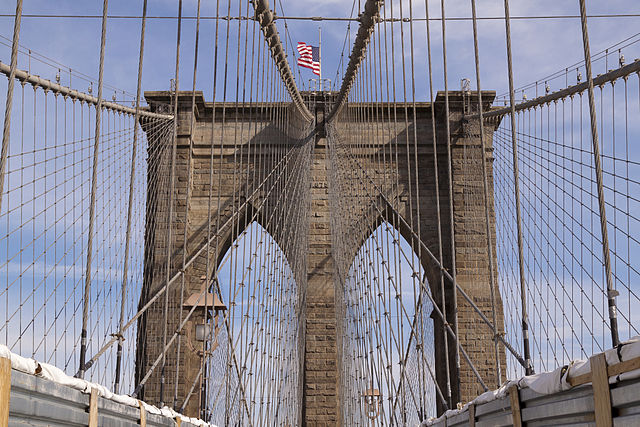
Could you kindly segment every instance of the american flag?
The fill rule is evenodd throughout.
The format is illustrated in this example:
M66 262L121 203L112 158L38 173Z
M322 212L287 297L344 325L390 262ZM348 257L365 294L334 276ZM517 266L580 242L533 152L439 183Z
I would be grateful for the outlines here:
M320 68L319 47L315 47L307 44L303 42L298 42L297 49L300 55L301 55L298 59L298 65L307 68L312 69L313 73L320 76Z

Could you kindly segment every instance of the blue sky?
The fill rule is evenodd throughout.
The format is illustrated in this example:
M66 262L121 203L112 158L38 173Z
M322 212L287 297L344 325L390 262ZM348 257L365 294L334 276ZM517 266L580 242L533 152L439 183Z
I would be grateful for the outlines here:
M517 87L530 83L582 60L582 49L578 19L513 20L515 82ZM20 40L22 45L92 77L97 78L100 35L100 19L24 18ZM135 94L140 22L136 19L114 19L109 21L105 67L105 83ZM167 89L174 72L176 20L149 20L144 65L143 90ZM484 89L493 89L501 93L506 90L504 23L499 20L479 22L482 83ZM291 40L317 44L318 25L322 27L323 41L323 76L334 80L343 48L347 27L345 22L287 21ZM475 87L471 21L449 21L447 27L450 88L459 88L460 78L470 78ZM594 18L590 20L591 45L594 52L604 49L636 33L640 17ZM324 16L347 17L351 15L352 3L343 1L311 1L281 2L286 16ZM101 15L102 1L40 1L25 1L23 13ZM210 99L213 62L214 20L203 20L201 28L201 57L196 86ZM519 1L511 1L512 16L563 15L577 15L578 1ZM181 88L190 90L195 20L185 20L183 27L181 61ZM603 2L588 1L589 14L640 13L640 3L630 0L614 0ZM432 26L435 89L442 89L439 22L433 21ZM111 0L108 13L115 15L141 15L141 2ZM178 2L166 0L149 1L148 16L176 16ZM503 12L502 0L479 0L477 8L480 17L501 17ZM466 0L450 0L446 2L447 17L470 17L470 2ZM422 61L426 67L424 43L424 22L415 22L414 33L417 44L415 58L418 70ZM0 36L11 37L13 20L3 16L0 20ZM44 77L54 79L56 70L51 67L39 67L33 59L31 67ZM185 0L183 16L195 16L197 0ZM215 15L215 1L202 1L202 16ZM236 52L237 21L233 21L231 30L230 51ZM431 17L440 16L439 0L429 0ZM16 6L9 1L0 5L0 14L12 14ZM415 17L424 17L424 2L416 1L413 13ZM427 100L428 96L425 85L418 84L417 98ZM305 83L314 76L308 69L301 69L301 76ZM0 49L0 60L8 62L8 48L3 45ZM627 48L629 60L638 56L633 46ZM284 41L284 20L278 20L278 28ZM351 22L352 41L357 29L357 23ZM602 72L606 66L595 63L595 72ZM552 89L558 88L565 81L551 82ZM237 16L237 3L233 3L231 15ZM28 60L22 57L20 66L27 68ZM221 40L224 40L224 24L221 28ZM397 0L393 12L398 15ZM77 81L77 85L82 88L84 82ZM278 1L278 15L282 14ZM229 81L236 81L231 73ZM408 14L406 2L404 16ZM616 54L611 60L618 61Z

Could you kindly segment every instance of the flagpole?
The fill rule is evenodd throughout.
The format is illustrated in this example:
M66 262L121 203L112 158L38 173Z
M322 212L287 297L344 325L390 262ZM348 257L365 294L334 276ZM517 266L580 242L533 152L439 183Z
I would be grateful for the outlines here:
M318 27L319 31L319 45L318 50L319 48L319 58L318 58L320 65L319 77L320 87L320 91L324 90L323 89L322 72L321 73L322 68L321 53L321 26Z

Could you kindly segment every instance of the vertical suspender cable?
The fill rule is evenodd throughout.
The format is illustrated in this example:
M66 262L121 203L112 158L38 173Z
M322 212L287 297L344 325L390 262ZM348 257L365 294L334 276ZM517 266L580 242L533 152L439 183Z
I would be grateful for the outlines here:
M612 341L612 346L615 347L619 345L619 339L617 321L616 297L618 293L615 289L612 276L609 245L608 237L604 190L597 125L597 121L594 97L594 86L592 74L591 62L585 0L579 0L582 30L585 64L587 77L591 127L593 151L599 207L602 242L603 258L607 284L607 295L609 311L609 317Z
M93 234L95 222L95 210L97 185L98 159L101 127L102 97L105 47L106 39L106 31L108 0L104 0L103 7L102 25L100 55L98 85L98 101L96 107L95 136L94 140L92 182L90 199L89 216L87 251L84 295L83 298L83 312L81 336L81 343L78 376L80 378L84 378L87 341L87 334L90 297L92 253L93 247Z
M225 382L224 407L224 425L229 425L229 386L230 368L231 366L228 362L231 356L229 352L230 348L226 346L224 382ZM227 90L229 59L230 21L227 21L225 32L225 49L224 66L223 89L223 101L226 101L227 97ZM222 164L225 136L226 106L226 102L223 102L222 107L220 142L221 155L220 159ZM227 16L230 16L231 12L231 1L227 0ZM217 222L220 223L220 214L218 214ZM232 300L231 295L229 295L229 304ZM219 174L219 179L221 180L222 174ZM227 323L224 323L227 330L228 331ZM229 311L231 311L232 307L229 307ZM217 236L217 242L220 240ZM218 225L217 229L221 229ZM216 254L217 258L220 254Z
M0 156L0 209L2 205L2 196L4 189L4 178L10 140L10 125L12 108L13 94L17 64L18 46L22 13L23 0L17 0L16 9L16 14L14 22L14 30L12 44L10 63L10 71L8 79L8 83L6 104L3 131L2 146Z
M531 360L529 340L529 324L527 311L525 271L524 266L522 221L520 198L518 156L518 146L516 130L516 119L514 83L513 74L510 21L509 0L504 0L506 41L508 69L509 91L511 114L511 128L513 159L514 189L517 227L518 258L519 262L520 284L522 319L522 324L523 348L525 364L525 371L526 375L532 375L534 372Z
M206 270L205 281L207 288L207 293L209 292L209 284L212 276L211 259L211 242L212 224L211 217L213 201L213 196L212 191L214 187L213 179L214 163L214 151L216 108L215 103L216 99L217 77L218 44L219 26L219 20L216 19L215 28L214 56L212 105L211 133L209 176L208 203L207 215ZM207 362L203 356L203 364L201 370L204 379L202 383L206 388L207 380ZM178 382L179 380L178 369L176 369L174 400L174 407L177 407ZM218 201L216 214L219 222L220 210L220 184L218 181ZM194 382L190 391L185 398L182 408L184 408L197 382ZM213 346L214 333L209 333L208 340L209 349ZM206 325L208 312L207 297L205 293L205 317L204 321ZM217 264L218 254L218 238L216 237L215 259ZM216 17L220 16L219 15L220 0L216 0ZM177 357L180 357L179 351L181 343L179 338L178 343L178 352ZM223 152L221 143L221 154ZM212 300L212 309L214 304ZM215 231L219 234L219 230Z
M187 172L187 184L185 204L185 211L183 235L182 268L181 284L182 290L184 290L186 278L186 272L188 233L188 218L191 193L191 168L193 145L193 134L195 130L195 93L196 77L198 61L199 33L201 4L201 0L198 0L197 7L196 31L194 45L194 55L193 76L191 100L191 113L188 155L186 168ZM165 295L165 307L164 305L165 318L163 334L163 350L161 372L160 392L161 406L164 404L164 388L166 377L166 362L168 315L168 291ZM178 309L182 313L182 304ZM206 302L207 291L204 292ZM176 105L178 100L176 96Z
M489 192L487 172L486 151L486 144L484 130L483 105L480 79L479 54L477 27L476 4L475 0L471 0L473 29L475 61L476 75L478 98L478 105L480 132L481 150L480 152L483 182L484 206L488 256L492 310L492 320L496 336L493 337L495 353L496 373L496 385L501 384L501 365L497 334L501 332L497 328L496 303L496 292L494 268L494 257L491 230L489 206Z
M171 252L173 244L173 224L174 204L173 200L175 191L175 168L177 153L177 137L178 113L179 77L180 42L181 36L182 12L182 7L183 1L179 0L178 7L178 15L176 45L175 76L174 87L173 112L174 118L172 144L172 153L170 171L170 178L168 203L167 232L166 275L165 294L164 298L166 307L168 300L168 288L171 278ZM180 324L182 324L182 308L180 308Z
M429 92L431 107L431 122L433 155L434 181L436 200L437 235L438 247L438 258L440 265L444 265L443 255L442 227L440 202L439 173L437 143L437 137L435 111L433 92L433 80L431 46L429 15L428 0L425 0L425 15L427 46L427 56L429 79ZM447 382L446 397L446 403L449 408L453 406L452 397L450 371L448 364L449 354L446 350L447 372L446 378ZM443 270L439 270L440 281L441 303L443 307L443 312L446 322L447 313L444 309L445 299L445 284ZM456 369L459 373L460 363L458 345L456 344L455 361L456 365ZM448 338L447 331L443 328L443 338L446 345ZM455 286L453 283L454 290L453 294L456 295ZM458 315L454 307L454 316ZM456 329L456 341L457 343L458 338Z
M406 131L405 134L405 142L406 166L408 194L409 225L412 230L417 230L414 223L413 200L413 189L410 162L409 129L406 80L406 68L404 56L405 47L404 38L403 15L402 0L399 1L400 37L400 50L402 55L402 81L404 112L404 123ZM404 381L406 369L407 360L401 356L401 363L402 368L399 381L402 386L403 393L406 393L406 386ZM416 275L413 275L412 280L414 287L414 298L416 299L417 292L416 287ZM406 411L406 396L403 396L402 406L404 415ZM415 273L414 262L414 257L412 256L409 262L410 267ZM410 240L411 251L415 254L414 239ZM400 333L400 337L401 345L404 346L404 334ZM418 246L420 241L420 228L418 223L417 232L418 236Z
M441 0L441 14L442 18L441 22L442 38L444 86L445 100L445 123L446 135L447 157L447 167L449 198L449 209L451 257L451 272L453 292L453 312L454 320L453 329L456 340L456 349L457 385L457 395L452 396L452 400L460 401L460 346L458 328L457 287L456 275L457 275L454 216L453 184L452 165L450 118L447 59L446 38L445 1ZM447 320L443 318L443 323Z
M421 232L421 219L420 212L421 206L419 190L420 186L419 179L418 152L417 129L416 107L415 94L416 90L415 79L414 41L413 30L413 10L412 3L409 1L409 17L410 21L409 25L410 33L411 61L411 78L414 128L413 134L414 138L414 150L416 198L417 213L418 239L422 241ZM449 407L451 407L450 397L451 393L449 359L448 343L445 335L445 342L444 340L446 359L446 369L447 373L446 377L447 385L446 389ZM420 275L424 277L422 271L422 248L418 242L418 263ZM418 297L418 303L417 307L422 308L422 300L421 296L424 289L420 285L420 297ZM444 278L442 272L440 272L441 286L441 290L444 294ZM420 418L424 418L424 404L422 403ZM446 319L447 313L446 306L443 306L443 313ZM440 256L442 255L441 238L440 241ZM435 134L433 140L435 143ZM436 151L434 151L434 156L436 155ZM438 212L438 220L439 218L439 210ZM439 207L439 200L437 203ZM422 314L420 317L422 321ZM421 344L423 349L425 347Z
M134 128L130 172L130 179L127 221L125 249L123 271L122 279L120 316L119 323L117 352L116 361L114 391L117 395L119 391L121 362L122 358L122 343L123 341L122 330L124 323L126 293L130 246L134 183L135 175L135 167L137 151L139 110L140 104L142 71L144 50L144 43L146 23L147 4L147 0L144 0L140 41L138 70L136 99L134 119Z

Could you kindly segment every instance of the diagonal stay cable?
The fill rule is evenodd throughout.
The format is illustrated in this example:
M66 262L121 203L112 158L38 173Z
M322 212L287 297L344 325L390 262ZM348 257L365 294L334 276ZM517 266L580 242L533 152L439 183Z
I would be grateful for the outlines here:
M525 366L525 361L519 354L505 339L502 335L497 333L495 327L491 322L475 303L471 298L453 278L443 265L439 263L438 259L431 251L424 242L420 241L419 243L423 248L427 254L448 279L452 282L461 294L478 314L482 320L491 330L493 334L498 336L498 338L523 366ZM403 222L406 227L410 227L406 221L393 207L385 195L358 161L349 154L349 155L354 163L371 182L387 205L398 218ZM418 239L415 231L409 228L413 239Z
M480 383L486 391L488 388L482 379L465 350L460 346L461 351ZM368 175L356 159L354 159L351 153L346 152L348 158L353 162L356 169L361 171L361 175ZM465 297L469 299L469 303L476 308L481 316L488 322L488 326L494 331L495 331L489 321L464 291L459 288ZM430 292L426 292L434 305L434 309L440 318L444 320L444 315L431 295ZM388 201L384 195L380 193L387 204L392 211L400 220L404 222L405 226L409 227L405 220L390 206ZM443 321L444 325L455 340L457 340L457 337L451 328L448 322ZM420 242L424 247L425 251L430 255L433 260L437 263L437 259L422 242ZM374 201L373 204L380 215L384 215L375 202L375 200L370 194L369 198ZM398 245L399 252L403 255L407 262L411 262L410 258L405 253ZM428 291L428 285L419 280L421 286ZM523 363L523 361L516 352L515 356ZM411 238L416 238L415 234L412 229L411 232L415 235ZM505 346L510 347L508 343L505 342ZM376 188L378 187L373 183Z
M184 268L175 273L167 283L152 296L149 300L122 328L118 333L120 335L135 323L136 320L145 313L154 302L164 294L168 287L184 274L186 270L207 248L207 243L211 243L215 239L234 221L241 211L244 206L252 201L255 195L259 193L266 182L274 173L277 167L284 161L288 164L290 158L289 156L295 147L287 152L270 173L266 176L262 182L242 204L222 225L214 235L204 243L196 253L191 256L189 260L185 263ZM85 370L89 369L102 354L119 339L113 336L85 365ZM267 197L272 193L283 172L280 172L276 181L268 190ZM253 217L256 218L257 210ZM221 264L224 263L224 259Z

